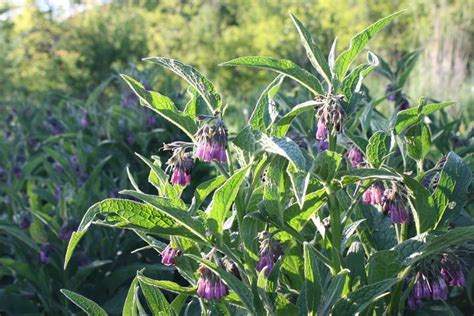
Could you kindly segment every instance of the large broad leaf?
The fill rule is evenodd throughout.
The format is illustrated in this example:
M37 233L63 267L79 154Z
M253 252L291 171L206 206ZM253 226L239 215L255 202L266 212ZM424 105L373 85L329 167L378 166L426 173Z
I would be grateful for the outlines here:
M368 161L373 167L378 168L381 166L384 160L387 156L389 152L390 148L390 137L386 133L380 132L376 132L369 140L369 144L367 145L366 152L366 156Z
M134 79L126 75L121 75L130 87L145 105L158 113L166 119L180 128L192 139L197 130L197 126L194 120L190 115L183 113L177 109L171 99L157 92L151 91L147 91L143 86L143 85Z
M342 163L342 159L341 155L336 152L331 151L327 150L318 154L314 162L314 169L315 173L321 181L328 183L334 178L338 171Z
M437 111L456 103L452 101L448 101L448 102L428 104L423 107L420 114L418 108L412 108L398 112L396 122L394 128L395 134L399 134L403 131L408 127L417 122L421 120L423 116L429 115Z
M230 61L220 64L222 66L246 66L267 69L272 70L285 75L299 82L300 83L316 95L320 95L324 93L320 83L316 77L293 62L285 59L277 59L269 57L253 56L247 56L234 59Z
M437 187L432 196L436 204L438 210L437 221L437 226L441 223L444 217L450 217L449 215L455 214L455 212L463 207L466 202L468 188L471 182L472 174L470 169L463 161L460 157L453 152L450 152L447 157L446 161L440 174Z
M402 88L404 85L415 65L417 60L420 55L423 49L419 49L412 52L403 55L397 65L397 87Z
M302 208L299 202L291 205L284 211L285 221L293 228L297 231L302 231L303 227L308 223L313 215L325 204L327 198L325 189L319 189L319 190L309 193L305 196Z
M307 304L308 315L317 315L317 306L319 306L322 293L322 286L321 282L322 278L317 261L316 255L314 253L312 246L305 242L303 246L304 266L305 283L306 299Z
M419 122L408 128L405 134L405 138L407 147L408 155L413 159L419 161L423 160L425 156L429 153L431 146L431 132L427 124L423 122Z
M220 188L215 191L212 202L210 206L208 218L208 224L209 228L212 232L216 234L221 235L223 231L223 224L242 184L245 178L247 172L251 164L234 173Z
M412 208L417 232L419 234L433 228L436 222L437 216L437 212L433 198L425 187L415 180L407 176L404 176L404 182L409 191L409 202Z
M371 25L351 39L350 46L347 50L340 54L336 60L335 65L335 72L337 76L341 81L352 63L368 42L376 33L382 29L388 24L396 17L404 11L400 11L384 18L383 18Z
M106 199L91 206L84 216L76 232L71 235L66 253L64 267L66 267L72 255L75 248L80 240L86 232L98 214L110 215L117 226L122 227L139 228L147 229L164 234L177 234L187 236L192 236L176 224L173 218L159 211L155 208L149 205L144 204L129 200L117 199Z
M299 104L295 106L286 114L279 120L274 124L273 129L273 135L277 137L281 137L285 136L291 126L294 119L299 115L309 110L314 109L317 105L322 103L312 100L311 100L306 102Z
M339 173L338 177L342 177L342 181L343 185L348 185L356 182L362 180L374 179L379 180L388 180L392 181L401 180L401 176L395 173L388 170L382 169L376 169L369 168L365 169L353 169Z
M140 283L141 284L145 284L178 294L195 295L196 293L196 287L183 287L176 283L171 281L163 280L155 280L144 276L139 273L138 272L137 279Z
M280 74L268 85L262 93L259 98L252 114L249 120L250 126L263 132L267 131L266 130L273 121L277 115L274 103L274 98L280 87L282 83L285 76Z
M325 316L329 315L331 308L335 302L339 299L346 283L346 280L349 273L349 270L346 269L341 271L335 276L331 280L328 286L324 290L320 305L318 308L318 315Z
M226 271L213 262L194 255L188 254L184 254L187 256L204 265L217 275L227 284L229 288L237 294L241 301L247 309L251 314L255 314L254 296L250 288L235 276L233 274Z
M157 286L146 283L138 279L139 281L140 287L145 297L148 307L152 311L153 315L175 315L175 313L168 302L163 294Z
M222 101L220 95L216 91L212 83L206 78L198 71L194 68L188 65L184 64L177 60L172 59L163 57L151 57L143 59L145 60L151 61L169 69L181 77L189 84L194 87L204 100L207 104L210 110L211 114L222 109Z
M285 158L299 170L306 170L307 162L305 157L302 151L298 145L294 141L287 137L283 138L272 137L262 134L259 140L263 150L271 153L276 154Z
M137 305L135 292L136 293L138 289L138 281L137 277L135 277L132 282L126 295L122 310L122 316L136 316L138 315L137 310Z
M369 51L368 56L368 64L363 64L358 66L349 73L344 79L341 86L341 90L348 100L350 101L354 92L358 92L361 88L363 79L378 66L379 62L378 57Z
M301 22L294 15L290 13L290 15L300 36L302 43L304 47L308 58L313 66L324 79L330 84L332 76L328 63L323 53L315 43L311 35Z
M398 279L387 279L382 281L362 287L350 293L345 297L338 301L335 305L332 311L332 315L357 315L363 311L373 303L383 296L389 289L397 283Z
M375 252L370 258L367 266L368 274L368 280L369 284L378 282L386 279L395 277L401 269L401 262L400 257L398 252L393 250L386 250Z
M91 300L81 295L71 291L65 289L61 289L61 293L64 295L72 302L80 308L90 316L106 316L107 314L98 304Z
M200 207L200 206L205 199L215 190L219 188L226 180L225 176L222 175L215 178L206 181L198 185L195 190L194 195L193 207L195 210Z

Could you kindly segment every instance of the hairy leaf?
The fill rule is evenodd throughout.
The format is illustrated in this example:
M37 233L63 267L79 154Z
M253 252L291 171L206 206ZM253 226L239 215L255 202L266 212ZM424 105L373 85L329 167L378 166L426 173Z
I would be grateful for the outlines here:
M87 313L87 315L94 316L100 316L107 315L107 314L98 304L91 300L81 295L71 291L65 289L61 289L61 293L64 295L72 302L77 306Z

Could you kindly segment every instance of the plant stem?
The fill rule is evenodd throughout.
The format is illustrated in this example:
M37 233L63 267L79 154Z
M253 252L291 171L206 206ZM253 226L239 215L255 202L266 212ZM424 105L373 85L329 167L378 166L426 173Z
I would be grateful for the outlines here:
M225 169L220 163L216 162L215 164L217 168L226 178L230 178L230 175L229 174Z
M230 175L233 175L234 174L234 170L232 161L231 157L232 158L229 146L227 146L226 150L229 169Z
M329 150L332 151L336 151L337 138L337 134L331 129L331 130L328 136L329 140Z
M401 223L400 236L400 242L402 242L407 239L407 234L408 224L404 223L402 225Z
M328 197L328 207L330 215L331 223L331 236L333 268L333 273L336 274L341 270L341 262L340 255L342 240L342 231L339 207L335 193L330 185L326 186L326 190Z

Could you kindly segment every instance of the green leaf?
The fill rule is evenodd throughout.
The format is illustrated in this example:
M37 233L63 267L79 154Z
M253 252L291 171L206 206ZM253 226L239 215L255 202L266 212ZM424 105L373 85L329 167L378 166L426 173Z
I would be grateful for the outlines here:
M179 111L174 104L171 99L157 92L151 91L147 91L143 86L143 85L134 79L126 75L121 75L121 76L140 99L146 107L150 108L181 129L192 139L194 139L194 135L197 130L197 125L192 117Z
M400 257L398 252L393 250L384 250L376 252L370 256L369 261L367 266L368 274L368 280L369 284L375 283L386 279L395 277L401 269L401 262Z
M251 126L247 126L241 130L233 140L232 143L236 146L243 150L253 154L262 149L258 142L261 136L261 132L252 128Z
M189 84L194 87L204 100L207 104L211 113L214 114L214 111L222 111L222 102L221 97L216 91L212 83L206 78L196 69L188 65L184 64L177 60L163 57L150 57L144 59L158 64L164 67L169 69L181 77Z
M366 156L369 163L375 168L380 168L384 160L387 156L390 150L390 136L383 132L375 132L369 140L369 144L367 145L366 152Z
M356 290L351 292L346 296L337 302L334 307L332 311L332 315L357 315L362 312L373 303L382 297L393 286L397 283L398 279L392 278L394 279L388 279L362 287Z
M87 315L94 316L100 316L107 315L107 314L98 304L91 300L81 295L71 291L64 289L60 290L63 295L64 295L72 302L77 306L87 313Z
M135 294L138 287L138 281L137 277L135 277L132 282L127 293L124 304L122 310L122 316L137 316L137 309L136 302L135 298L136 298Z
M134 191L125 190L120 193L130 195L142 200L150 205L156 212L162 216L166 216L170 218L172 223L176 225L176 223L185 228L192 234L207 243L207 240L205 236L205 227L199 220L195 219L185 210L180 208L181 207L180 202L166 198Z
M316 77L293 62L285 59L277 59L269 57L253 56L247 56L234 59L230 61L220 64L222 66L246 66L267 69L272 70L285 75L295 80L304 86L316 95L320 95L324 93L320 83Z
M118 226L125 227L128 223L134 228L140 227L146 229L152 229L156 232L167 234L176 234L190 236L183 229L179 227L171 217L159 211L155 208L149 205L144 204L129 200L117 199L106 199L91 206L84 216L76 232L73 233L69 242L68 247L66 252L64 268L66 268L75 248L80 240L84 235L98 214L111 215L116 215L113 220L119 220Z
M176 315L180 315L182 308L184 305L188 297L188 295L184 294L179 294L170 304L174 311Z
M334 178L338 171L342 163L342 159L341 155L335 152L327 150L318 154L314 162L314 171L317 176L324 182L329 183Z
M304 203L302 207L299 201L289 207L284 211L285 221L293 228L297 231L301 231L306 224L317 211L325 204L326 200L326 193L325 189L320 189L305 195Z
M398 112L396 122L394 128L395 134L399 134L403 131L408 127L422 119L423 115L426 116L455 103L455 102L451 101L446 102L430 104L423 106L421 114L418 112L418 108L412 108Z
M322 103L312 100L311 100L306 102L299 104L295 106L286 114L279 120L274 124L273 129L273 134L277 137L281 137L285 136L291 126L294 119L299 115L309 110L314 109L318 105Z
M316 257L312 248L306 241L303 245L304 267L305 285L308 315L317 315L317 307L320 303L322 292L322 286L321 281L322 277L319 269Z
M386 216L381 212L380 212L374 207L370 205L365 205L361 204L358 208L361 212L357 218L358 219L367 219L358 227L361 228L360 234L362 241L366 244L371 244L376 250L387 250L395 246L397 242L394 226L391 223L390 218Z
M287 137L283 138L272 137L262 134L260 139L260 143L264 151L275 154L281 156L285 158L299 170L307 170L307 161L300 148L294 141Z
M290 13L293 22L300 36L300 39L305 49L308 58L313 66L324 79L330 84L332 76L328 63L323 53L315 43L310 33L304 26L294 15Z
M213 262L194 255L188 254L184 254L187 256L204 265L221 278L229 287L233 291L238 295L244 305L251 314L255 314L254 296L250 288L241 281L235 276L233 274L226 271Z
M149 308L154 315L175 315L174 311L168 302L165 297L157 286L146 283L139 280L140 287L144 295Z
M422 122L420 122L408 128L405 135L405 138L407 146L408 155L415 160L419 161L423 160L425 156L429 153L431 146L431 133L428 125Z
M280 88L285 76L280 74L268 85L262 93L259 98L252 114L249 120L250 126L263 132L267 131L266 130L273 121L276 114L274 108L274 98L276 94Z
M467 198L468 189L472 179L472 174L470 169L463 161L460 157L453 152L450 152L447 156L446 161L440 174L437 187L432 195L438 210L437 225L441 224L442 221L445 214L449 217L465 205ZM448 213L445 212L449 209Z
M9 235L10 235L22 242L33 250L39 253L40 249L38 245L23 231L20 229L16 227L5 225L0 225L0 231L3 231Z
M403 176L404 183L408 189L409 193L409 202L412 208L417 232L419 234L433 228L436 222L437 218L437 210L436 210L433 198L425 187L415 180L407 176Z
M155 280L144 276L139 273L138 272L137 278L140 282L141 283L156 287L164 290L179 294L194 295L196 295L196 287L183 287L176 283L171 281L161 280Z
M368 55L368 59L369 63L367 64L363 64L358 66L349 73L344 79L341 86L341 90L348 100L350 101L354 92L358 92L362 85L362 80L371 72L375 69L379 62L377 56L369 51Z
M337 176L342 178L341 181L344 186L357 182L361 180L375 179L380 180L387 180L392 181L401 180L401 176L395 173L388 170L382 169L376 169L368 168L366 169L353 169L341 172Z
M339 299L344 288L345 282L346 284L346 279L349 273L349 270L345 269L340 271L336 276L332 277L331 281L328 286L324 290L323 295L321 299L321 304L318 308L318 315L325 316L329 315L331 308L335 302ZM337 313L332 315L338 315Z
M208 222L209 229L216 234L221 235L223 231L223 225L229 211L245 178L246 174L249 169L251 164L235 172L220 188L216 190L213 197L212 204L209 211Z
M215 178L206 181L198 185L194 193L194 206L196 209L199 208L202 203L211 193L222 185L226 180L225 176L222 175Z
M419 49L412 52L406 54L402 56L402 57L398 63L397 68L397 82L396 86L401 89L404 85L414 67L419 56L421 55L422 49Z
M191 96L191 98L186 105L184 111L183 109L183 113L189 116L194 119L197 119L199 113L202 113L206 111L207 104L204 100L199 94L194 87L190 86L189 85L188 92Z
M403 13L403 11L400 11L381 19L371 25L351 39L349 48L338 56L335 63L335 71L337 78L342 81L347 71L352 63L368 42L376 33L382 29L394 19L394 18Z

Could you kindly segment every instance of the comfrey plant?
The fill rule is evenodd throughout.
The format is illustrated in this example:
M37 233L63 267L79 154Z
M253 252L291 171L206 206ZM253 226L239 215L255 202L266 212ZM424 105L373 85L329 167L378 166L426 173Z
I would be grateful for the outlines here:
M463 291L470 260L462 260L456 251L474 238L474 226L456 227L455 218L470 216L463 210L472 173L456 152L444 154L431 149L435 138L427 117L453 103L427 103L422 99L417 107L403 109L388 119L374 108L380 101L373 101L361 81L378 66L378 58L369 51L367 63L350 68L370 38L401 13L396 13L373 24L354 37L349 48L336 57L334 44L327 60L299 19L291 16L316 75L290 61L258 56L244 57L227 62L222 66L246 66L273 70L280 73L262 93L245 128L234 134L226 129L226 108L211 82L195 69L176 60L158 57L147 59L176 73L190 85L190 99L182 111L167 97L146 88L128 75L123 77L140 99L141 104L152 109L182 130L190 139L163 145L163 149L171 152L165 173L157 156L152 160L139 156L150 168L148 181L156 187L157 194L143 193L130 174L130 179L135 189L121 192L138 200L108 199L91 206L70 240L66 256L66 266L79 241L93 223L132 230L161 255L163 264L174 267L188 284L151 279L140 270L131 286L123 308L124 314L147 313L143 300L152 314L177 315L189 312L220 315L307 314L315 315L400 314L409 309L458 309L470 305ZM286 113L277 113L278 90L285 79L295 80L312 94L308 101L295 105ZM203 182L193 177L193 169L200 164L214 166L220 175ZM65 289L64 294L82 308L103 313L98 304ZM424 185L427 178L437 178L436 185ZM192 198L187 200L182 193L191 190ZM434 162L441 157L444 161L441 165Z

